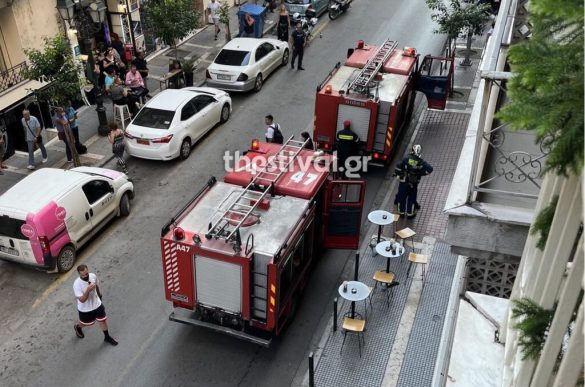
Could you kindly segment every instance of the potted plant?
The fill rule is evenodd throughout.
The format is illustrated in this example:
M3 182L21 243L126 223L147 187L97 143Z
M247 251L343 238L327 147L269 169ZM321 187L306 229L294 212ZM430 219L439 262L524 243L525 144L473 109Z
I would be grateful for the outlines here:
M186 86L193 86L194 78L194 72L196 68L194 59L186 59L181 64L183 72L184 73Z

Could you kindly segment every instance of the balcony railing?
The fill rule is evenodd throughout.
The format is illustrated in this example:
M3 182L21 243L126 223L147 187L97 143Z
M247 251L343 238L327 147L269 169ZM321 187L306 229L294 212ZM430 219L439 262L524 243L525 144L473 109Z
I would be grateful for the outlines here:
M25 61L15 66L4 71L0 71L0 93L1 93L18 84L26 80L23 75L23 71L28 67Z

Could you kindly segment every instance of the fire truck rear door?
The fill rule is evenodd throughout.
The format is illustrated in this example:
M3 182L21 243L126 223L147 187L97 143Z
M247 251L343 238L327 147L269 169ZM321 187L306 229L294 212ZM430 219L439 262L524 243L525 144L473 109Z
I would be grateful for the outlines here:
M420 91L426 95L428 104L428 108L434 109L445 110L447 99L451 90L453 79L453 70L454 58L438 57L428 55L424 57L417 74L416 90Z
M357 249L359 245L361 218L365 194L365 189L366 183L362 180L334 180L327 183L325 201L323 211L323 245L325 248L346 249Z

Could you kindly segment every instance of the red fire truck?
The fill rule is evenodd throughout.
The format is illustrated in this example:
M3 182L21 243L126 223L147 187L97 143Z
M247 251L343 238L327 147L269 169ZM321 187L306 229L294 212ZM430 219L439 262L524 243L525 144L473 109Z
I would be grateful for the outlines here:
M265 143L254 140L251 149L236 161L234 169L226 174L222 183L213 178L162 228L161 242L165 295L174 307L170 320L213 329L262 345L268 346L272 337L280 334L293 313L314 261L323 248L358 249L361 215L365 191L365 182L360 180L335 180L328 169L333 156L304 149L305 142L295 141L292 137L283 145Z
M427 55L419 68L418 56L413 48L397 49L397 41L387 40L380 46L372 46L359 41L356 48L348 50L348 57L344 64L338 63L317 88L315 110L314 137L318 148L328 151L333 150L337 132L343 128L343 122L349 119L353 131L359 136L362 154L371 156L374 163L384 164L388 163L400 133L410 120L413 109L416 91L422 91L427 97L429 108L444 110L452 80L453 68L453 58L434 57Z

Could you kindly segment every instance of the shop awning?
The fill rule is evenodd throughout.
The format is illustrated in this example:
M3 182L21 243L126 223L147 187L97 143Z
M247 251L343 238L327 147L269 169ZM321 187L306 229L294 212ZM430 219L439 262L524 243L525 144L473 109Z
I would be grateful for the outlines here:
M7 110L12 106L18 103L27 97L32 94L33 91L40 89L48 85L50 82L41 82L34 80L32 81L27 81L20 84L0 95L0 112Z

